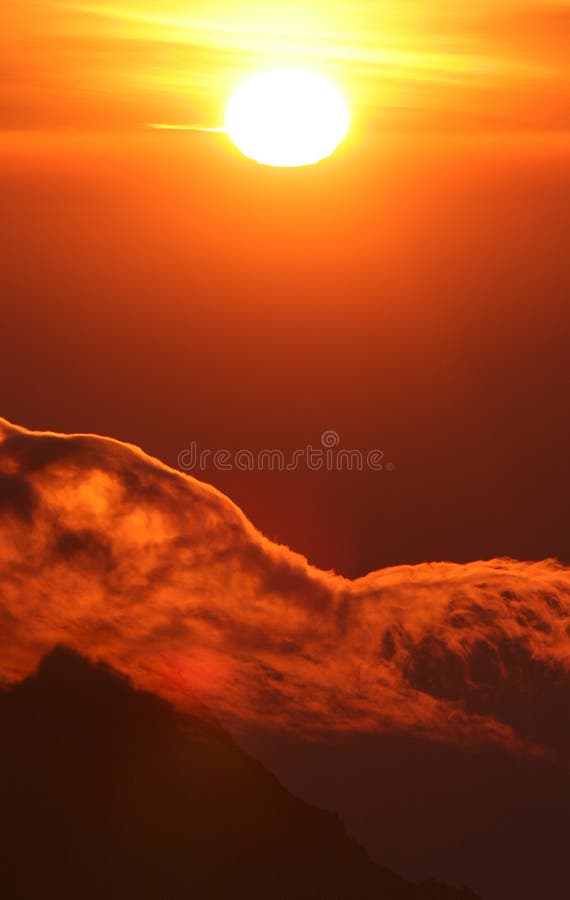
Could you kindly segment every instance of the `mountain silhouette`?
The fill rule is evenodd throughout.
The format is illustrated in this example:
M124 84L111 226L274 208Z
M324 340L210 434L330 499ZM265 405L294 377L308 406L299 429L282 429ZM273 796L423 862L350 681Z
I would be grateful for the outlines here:
M44 658L35 674L0 694L0 870L3 896L15 900L254 900L469 900L476 898L468 888L455 889L433 880L417 886L372 863L364 850L346 834L339 816L309 805L288 793L271 773L242 750L208 714L183 714L155 695L133 689L129 681L105 665L92 662L60 645Z

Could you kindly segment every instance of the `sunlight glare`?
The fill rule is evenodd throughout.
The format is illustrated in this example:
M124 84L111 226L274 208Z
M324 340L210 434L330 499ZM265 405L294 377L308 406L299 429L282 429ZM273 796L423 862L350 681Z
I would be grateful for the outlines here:
M233 142L245 156L265 165L280 167L295 167L311 165L331 155L347 135L350 117L346 102L331 82L316 72L286 69L280 69L254 75L238 89L229 102L226 112L226 131Z

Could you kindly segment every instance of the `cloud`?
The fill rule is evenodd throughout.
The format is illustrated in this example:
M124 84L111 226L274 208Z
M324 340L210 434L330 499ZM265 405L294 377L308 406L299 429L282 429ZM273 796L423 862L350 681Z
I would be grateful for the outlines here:
M208 2L158 4L155 0L73 3L66 0L10 0L1 11L5 76L1 89L0 128L8 130L80 128L86 131L138 129L146 122L220 126L220 103L249 70L285 62L325 68L347 88L352 102L378 117L382 128L433 130L565 130L568 126L565 86L568 73L566 48L562 37L568 17L568 3L478 0L469 5L443 0L434 9L420 7L417 1L383 0L379 2L287 4Z
M497 743L524 751L567 753L570 747L567 713L570 697L570 571L553 560L532 563L501 559L468 564L434 563L385 569L354 581L311 567L304 557L263 537L228 498L209 485L169 468L130 445L97 436L34 433L0 420L0 678L8 683L29 673L52 645L63 642L130 675L138 686L152 689L183 706L197 698L238 731L252 724L315 735L329 731L411 732L454 743Z

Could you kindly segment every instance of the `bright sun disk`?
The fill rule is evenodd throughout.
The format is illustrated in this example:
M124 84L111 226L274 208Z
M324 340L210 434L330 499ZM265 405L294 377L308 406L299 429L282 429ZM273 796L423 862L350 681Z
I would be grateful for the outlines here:
M238 88L227 106L225 128L230 138L245 156L265 165L281 167L299 167L313 164L331 155L347 134L350 118L347 104L333 84L320 74L308 71L280 69L255 75Z

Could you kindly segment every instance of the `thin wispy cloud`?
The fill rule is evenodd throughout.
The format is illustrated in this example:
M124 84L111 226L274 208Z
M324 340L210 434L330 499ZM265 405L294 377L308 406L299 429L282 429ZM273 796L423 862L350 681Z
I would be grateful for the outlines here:
M401 116L423 128L527 129L568 127L565 83L569 71L561 35L568 26L570 5L560 2L513 3L508 0L493 4L481 0L467 7L446 2L431 10L418 2L276 4L270 3L159 3L154 2L80 3L21 1L7 4L2 16L5 65L10 75L3 85L5 128L25 116L10 111L18 99L34 115L57 126L64 97L68 123L81 123L89 114L95 126L116 127L122 116L128 128L154 121L186 126L204 120L204 127L217 127L224 102L239 80L254 69L290 63L320 68L339 82L351 103L367 111L368 117L382 117L386 127L397 127ZM22 49L14 54L15 41ZM89 109L82 114L82 101Z

